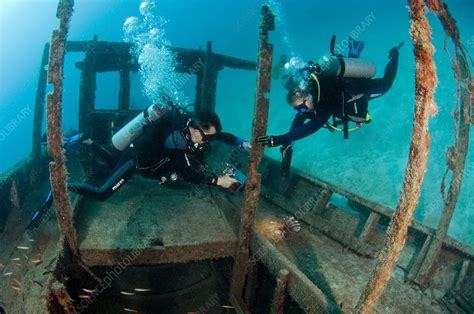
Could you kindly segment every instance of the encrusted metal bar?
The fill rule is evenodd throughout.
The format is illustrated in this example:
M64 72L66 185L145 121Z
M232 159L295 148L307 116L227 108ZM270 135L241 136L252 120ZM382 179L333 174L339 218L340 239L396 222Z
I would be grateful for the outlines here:
M263 146L256 143L256 137L266 134L268 118L269 104L269 99L264 95L270 91L273 48L273 47L268 41L268 32L274 30L274 16L268 6L262 6L262 18L260 26L260 42L258 60L258 71L256 103L254 113L252 139L252 148L250 151L247 175L248 179L245 191L245 208L241 218L241 223L236 257L233 270L231 286L231 294L238 300L242 300L249 265L251 228L252 229L260 195L261 177L257 170L264 152Z
M66 184L67 172L62 145L63 145L62 118L61 120L62 106L63 70L65 50L65 45L68 32L69 24L73 11L74 0L60 0L58 7L57 16L60 20L60 24L59 28L53 32L50 57L49 61L48 80L53 86L53 92L47 95L47 117L48 151L53 160L50 164L51 185L58 222L61 232L64 236L73 253L77 256L79 255L76 232L72 222L72 206L69 198Z
M437 258L448 233L449 226L454 213L461 189L468 151L470 128L472 109L472 75L469 63L468 54L461 43L459 31L456 24L443 0L426 0L427 5L439 18L445 30L448 37L451 38L454 45L455 55L455 60L450 56L457 83L457 101L456 110L454 116L456 120L456 130L455 145L447 149L447 155L448 171L452 172L451 180L439 223L433 239L416 278L416 282L426 289L435 271ZM444 190L446 175L443 180L441 191ZM447 44L445 41L445 48L447 51Z
M437 83L437 76L433 57L434 49L431 36L431 27L425 15L427 8L422 0L409 0L411 27L410 31L414 47L416 62L415 116L408 164L405 175L404 184L399 198L399 202L388 231L385 246L380 253L376 266L367 285L362 294L355 309L355 313L368 313L372 312L373 307L383 292L391 276L393 268L404 246L408 232L408 227L412 220L414 211L417 207L426 168L430 143L430 137L428 131L429 118L436 110L434 93Z

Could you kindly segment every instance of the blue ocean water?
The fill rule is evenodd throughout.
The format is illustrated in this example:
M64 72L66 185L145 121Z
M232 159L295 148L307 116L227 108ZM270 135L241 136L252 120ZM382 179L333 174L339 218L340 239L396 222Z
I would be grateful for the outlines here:
M343 40L351 33L366 42L361 58L374 62L377 67L377 76L381 76L388 58L389 49L404 40L398 74L393 87L386 95L370 103L370 110L374 118L372 123L351 134L350 140L344 140L341 134L324 130L296 143L293 164L296 168L343 187L392 208L396 207L406 168L414 111L414 60L409 30L407 3L403 1L367 1L251 0L156 0L148 13L161 21L158 26L160 39L176 47L193 48L206 47L206 40L212 40L215 52L255 61L257 52L260 4L268 3L277 15L275 32L269 38L274 44L274 61L282 54L292 55L315 61L328 52L331 35L336 34L341 48L345 47ZM52 30L58 25L55 15L57 2L52 0L2 0L0 7L0 141L0 172L3 172L30 153L34 98L43 46L50 38ZM429 162L416 219L432 226L437 225L442 206L440 194L441 179L446 168L445 148L455 142L453 114L456 98L456 87L449 59L443 48L444 32L437 18L429 14L436 51L435 59L440 83L435 96L440 112L430 120L431 146ZM140 12L141 0L76 0L69 36L69 40L90 40L96 34L100 40L121 41L127 37L123 29L126 19L136 16L143 22L144 14ZM250 137L255 91L256 73L248 71L226 69L219 74L216 109L221 118L225 129L245 138ZM471 151L468 158L462 191L449 234L474 246L474 214L472 196L474 192L474 157ZM74 64L82 59L82 54L68 54L66 58L63 121L65 132L77 129L79 73ZM275 79L272 83L270 120L268 133L274 135L285 133L291 123L294 112L284 101L286 91ZM453 16L457 19L463 41L471 55L474 51L474 23L472 19L474 4L471 0L447 1ZM96 104L100 108L115 108L118 96L118 75L105 73L98 76ZM142 82L137 74L133 79L132 107L144 108L152 98L154 84L150 84L149 95L141 94ZM194 82L193 78L179 90L181 99L194 99ZM275 148L266 150L267 155L280 160L280 152ZM174 77L169 72L169 76L149 76L169 81ZM166 65L155 65L161 69L166 69Z

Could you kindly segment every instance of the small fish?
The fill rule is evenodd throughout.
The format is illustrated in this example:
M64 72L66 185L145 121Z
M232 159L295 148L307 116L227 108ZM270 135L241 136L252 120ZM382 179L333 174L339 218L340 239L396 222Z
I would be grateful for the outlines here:
M12 286L12 289L18 292L22 291L21 290L21 288L20 287Z
M135 295L135 293L124 291L119 292L124 295L131 296Z
M29 258L28 256L24 254L25 255L23 255L28 262Z
M16 284L17 283L18 286L21 286L21 282L15 278L13 278L13 280Z
M84 299L89 299L92 297L88 295L78 295L79 298Z
M32 264L36 266L42 263L42 260L38 259L35 259L31 261Z
M134 291L139 292L150 292L151 290L152 289L144 288L135 288Z
M96 291L97 290L83 288L82 290L87 293L95 293Z
M223 308L228 309L233 309L236 307L229 305L222 305Z
M19 263L12 263L14 266L19 267L23 267L23 265Z
M18 246L17 249L24 250L29 250L30 248L26 246Z
M28 239L29 242L36 242L36 240L32 239Z
M8 276L12 276L13 274L13 272L6 272L8 273L4 273L3 276L8 277Z
M138 311L131 309L127 308L123 308L124 311L132 313L138 313Z
M10 260L12 261L19 261L22 259L18 257L19 258L14 258Z

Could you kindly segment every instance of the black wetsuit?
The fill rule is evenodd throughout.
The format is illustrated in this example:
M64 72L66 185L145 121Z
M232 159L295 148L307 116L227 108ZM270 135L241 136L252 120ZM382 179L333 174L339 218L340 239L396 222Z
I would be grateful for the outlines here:
M314 133L324 126L325 124L332 115L338 115L337 110L342 107L342 103L359 95L364 95L367 101L381 96L387 92L392 85L397 73L398 61L398 50L390 59L386 66L383 78L371 79L364 79L360 78L354 79L342 79L323 77L319 77L320 89L320 102L317 104L317 86L315 81L311 81L311 88L314 106L314 110L303 113L298 112L293 121L289 132L276 137L276 142L285 146L292 142L306 137ZM305 123L306 119L310 121Z
M123 152L117 165L113 170L111 175L101 187L97 187L83 183L71 183L67 185L69 190L92 198L104 201L116 191L129 179L132 174L137 172L143 176L163 182L174 181L178 176L188 182L212 185L217 183L217 176L200 171L203 166L208 144L194 145L190 149L186 136L187 129L186 124L187 120L184 116L171 113L166 114L157 121L135 142ZM219 132L214 139L238 146L241 140L230 133Z

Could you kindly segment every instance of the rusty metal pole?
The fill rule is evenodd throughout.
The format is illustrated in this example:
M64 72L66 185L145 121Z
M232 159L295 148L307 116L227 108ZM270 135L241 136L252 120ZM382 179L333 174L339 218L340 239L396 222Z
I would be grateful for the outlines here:
M266 134L268 121L269 101L265 94L270 91L273 47L268 41L268 32L274 30L274 16L268 6L263 6L261 11L262 15L262 19L260 25L260 39L258 59L258 67L257 86L256 103L254 111L252 138L252 148L250 151L247 174L248 178L245 191L245 205L241 220L238 245L233 270L230 293L233 300L242 303L243 297L243 292L248 271L250 252L250 238L260 194L261 177L257 170L264 153L264 147L256 143L256 137Z
M51 187L56 210L57 218L61 233L65 238L73 253L77 256L79 255L76 233L72 223L72 206L68 194L66 179L67 173L62 145L63 143L63 136L61 120L62 104L63 71L65 48L69 25L70 20L73 12L74 0L60 0L58 5L57 16L60 20L60 24L59 29L53 31L48 73L48 82L53 85L53 92L47 95L47 123L48 145L48 154L54 159L50 164Z
M427 19L424 15L428 10L423 0L409 0L411 26L410 31L415 48L416 68L415 110L414 123L409 156L409 160L402 190L400 194L398 205L389 228L385 246L380 253L376 266L367 285L362 294L355 309L355 313L368 313L372 312L373 307L383 292L391 277L393 268L404 246L407 237L408 227L412 220L413 214L418 204L422 184L426 168L430 142L430 137L428 131L429 116L437 110L434 100L434 93L437 83L437 76L433 56L434 50L431 37L431 28Z
M442 0L427 0L428 7L439 17L448 37L450 37L454 45L455 55L455 60L451 60L458 86L458 101L454 116L456 120L456 135L454 147L449 147L447 152L448 162L448 171L452 171L452 176L447 195L444 201L444 206L439 224L432 241L426 254L423 258L423 262L415 280L418 283L424 288L427 287L436 267L436 260L448 233L449 226L455 210L461 188L469 144L469 138L472 108L472 75L470 69L468 55L461 42L458 28L447 7ZM443 180L442 191L444 190L446 175ZM444 48L447 50L447 43Z

